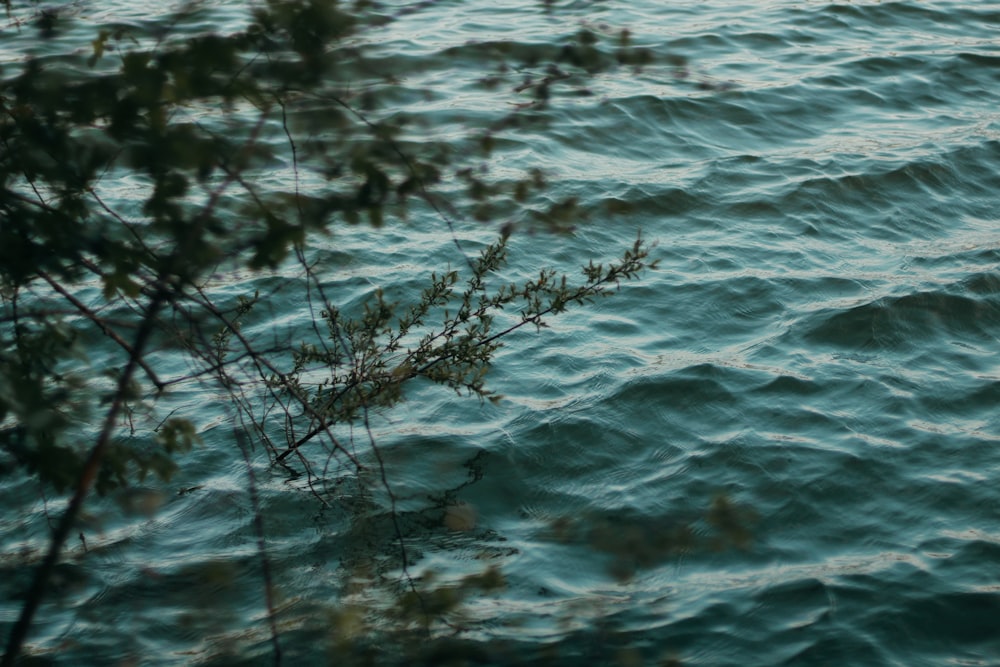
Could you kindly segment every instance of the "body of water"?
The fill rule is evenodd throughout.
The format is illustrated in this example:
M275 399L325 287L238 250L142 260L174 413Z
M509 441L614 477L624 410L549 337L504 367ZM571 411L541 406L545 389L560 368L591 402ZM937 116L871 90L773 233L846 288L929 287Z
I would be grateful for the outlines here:
M998 665L1000 656L1000 4L986 1L560 2L437 2L386 25L377 48L380 67L396 72L399 105L444 128L473 128L499 96L481 86L484 44L510 41L512 57L586 28L608 36L623 28L658 57L640 72L624 66L594 76L587 95L555 100L545 122L503 134L491 169L494 174L537 166L547 173L552 198L574 197L597 212L567 236L520 230L510 240L512 274L610 259L642 230L660 264L614 296L550 320L551 329L519 333L499 355L488 385L505 398L494 406L428 386L415 387L402 406L374 416L371 425L394 492L411 575L425 591L461 588L462 577L499 575L504 588L473 591L432 629L433 643L391 616L400 594L399 551L383 488L319 456L314 481L271 465L262 446L253 451L286 664L391 664L416 651L425 664L875 665ZM172 396L203 429L204 445L182 459L179 477L160 490L167 501L151 516L124 518L95 501L80 543L71 544L55 592L40 612L29 650L52 664L266 664L273 659L245 463L233 443L232 414L220 409L209 386L193 386ZM329 266L331 290L350 305L379 285L417 285L430 271L463 264L454 240L472 254L492 237L486 226L459 222L454 235L430 212L380 230L348 227L308 250ZM6 480L0 490L7 599L0 607L0 628L16 619L23 568L46 541L44 513L59 514L31 483ZM280 273L231 284L232 294L262 292L260 335L308 316L308 304L282 298ZM136 23L146 18L78 3L80 16ZM360 458L372 462L367 435L354 432ZM626 203L627 215L601 216L607 201ZM221 4L220 15L238 25L240 8Z

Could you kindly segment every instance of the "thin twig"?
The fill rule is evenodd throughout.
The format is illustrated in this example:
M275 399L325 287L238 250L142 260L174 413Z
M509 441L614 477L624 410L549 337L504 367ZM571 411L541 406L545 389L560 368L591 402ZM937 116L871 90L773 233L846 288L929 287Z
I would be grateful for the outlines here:
M243 430L234 428L234 436L242 453L247 468L248 490L253 516L253 523L264 582L265 600L268 612L268 622L271 634L275 667L280 667L282 660L282 653L277 624L277 612L275 606L274 587L266 545L266 538L255 475L248 445L245 441L246 426L239 417Z
M114 341L126 351L130 357L136 357L138 365L145 371L151 382L156 386L158 392L162 392L166 384L160 380L155 372L142 358L136 356L131 346L101 318L84 304L66 290L63 286L42 270L37 270L37 274L44 280L57 292L72 304L81 313L95 324L103 333Z
M401 561L401 570L411 590L417 598L426 619L428 619L427 628L429 634L429 623L430 615L423 598L417 588L408 568L408 555L405 540L398 520L397 501L388 480L385 463L380 450L376 443L369 421L368 408L364 405L363 412L363 423L368 439L370 448L377 460L381 483L387 494L390 502L390 516L399 546Z

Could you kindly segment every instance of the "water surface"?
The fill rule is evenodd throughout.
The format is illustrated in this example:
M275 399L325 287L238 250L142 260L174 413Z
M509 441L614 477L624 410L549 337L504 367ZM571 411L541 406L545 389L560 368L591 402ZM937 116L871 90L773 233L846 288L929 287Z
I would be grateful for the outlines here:
M661 59L637 73L623 68L596 76L588 96L558 100L545 124L506 134L492 169L543 168L554 184L553 199L572 195L598 210L611 198L631 204L629 216L594 216L570 235L515 234L511 243L512 275L551 265L567 270L630 244L638 230L657 243L659 266L615 296L552 321L550 331L519 334L497 358L490 385L506 398L496 406L417 386L402 407L377 416L373 430L397 496L413 574L447 582L494 567L504 574L505 589L471 597L437 634L472 655L487 651L496 664L654 663L674 656L687 665L984 665L1000 663L1000 569L1000 368L997 357L1000 322L1000 94L1000 4L992 2L718 2L588 2L436 3L391 23L378 47L383 67L398 72L399 104L460 137L474 126L497 97L481 86L482 44L508 39L525 52L587 26L609 34L624 26ZM173 395L203 427L206 444L183 461L181 477L163 489L170 500L148 519L125 519L96 502L85 557L67 561L63 585L40 615L30 648L60 664L269 662L271 658L245 465L234 444L230 418L205 386ZM301 479L273 467L258 446L254 462L280 604L286 662L348 661L335 640L379 627L380 610L394 601L393 586L355 583L398 580L398 549L379 487L330 464L321 487L333 503L323 509ZM432 211L380 232L351 227L309 250L330 264L330 283L349 304L389 280L414 285L430 271L461 263L452 235ZM16 619L20 567L45 540L41 511L57 511L31 484L3 481L5 579L0 625ZM280 298L281 275L231 283L232 295L262 290L269 317L286 327L306 316L309 304ZM481 473L455 497L476 512L472 530L449 530L427 497L459 486ZM140 23L148 19L125 6L77 4L82 17ZM491 238L490 229L463 222L454 233L470 255ZM25 34L0 49L5 59L31 48ZM218 15L237 24L242 6L219 3Z

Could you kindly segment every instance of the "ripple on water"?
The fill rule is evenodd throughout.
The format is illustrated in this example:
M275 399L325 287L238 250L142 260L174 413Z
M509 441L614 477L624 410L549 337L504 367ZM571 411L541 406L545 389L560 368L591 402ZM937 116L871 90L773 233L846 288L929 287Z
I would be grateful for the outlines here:
M371 582L399 572L397 528L405 535L415 574L434 570L448 582L496 563L506 576L507 590L467 601L461 647L413 638L413 646L490 655L497 664L649 664L675 655L690 665L994 664L1000 649L995 630L1000 584L990 567L1000 556L997 332L1000 327L1000 235L996 232L1000 137L996 6L965 2L718 2L692 4L575 2L548 15L533 1L498 8L434 2L391 27L377 66L397 73L390 101L457 137L484 121L497 96L475 84L504 38L511 68L559 53L549 42L586 24L625 25L666 59L662 64L593 81L593 95L554 103L543 129L528 126L497 139L498 168L507 175L531 164L547 170L553 201L570 195L600 211L629 208L628 224L600 213L571 236L514 236L511 275L532 276L542 262L573 271L598 249L604 256L631 242L638 226L658 244L659 267L616 296L512 341L493 367L493 388L508 397L497 406L455 402L453 394L416 386L399 412L374 415L373 428L393 483L401 521L391 524L386 490L347 475L345 461L317 452L318 493L332 503L324 509L305 482L278 470L256 469L287 659L309 664L328 657L331 624L358 621L337 612L361 608L384 621L393 596ZM155 516L120 519L100 509L86 528L89 552L73 549L62 572L66 594L37 634L39 647L77 640L66 655L111 663L136 655L166 664L266 661L269 651L262 580L245 464L213 403L186 396L206 423L206 446L192 451ZM388 296L403 298L433 267L460 266L452 238L422 216L372 245L365 229L342 230L330 243L307 249L348 309L356 309L387 276L399 282ZM4 517L1 589L12 600L25 585L24 566L39 559L46 529ZM228 298L257 288L273 297L261 307L289 332L302 329L309 303L285 298L291 275L234 280ZM45 503L33 488L0 479L2 505L39 516ZM474 527L448 523L447 507L474 508ZM470 251L483 246L482 231L459 229L459 242ZM0 49L40 49L23 30ZM344 442L364 456L367 438L352 432ZM249 333L268 336L270 325L247 324ZM449 506L427 500L456 489ZM15 609L3 604L0 619L12 624ZM442 86L429 97L418 89L429 82ZM70 34L85 49L93 35ZM387 665L406 660L389 650ZM120 20L138 24L133 8Z

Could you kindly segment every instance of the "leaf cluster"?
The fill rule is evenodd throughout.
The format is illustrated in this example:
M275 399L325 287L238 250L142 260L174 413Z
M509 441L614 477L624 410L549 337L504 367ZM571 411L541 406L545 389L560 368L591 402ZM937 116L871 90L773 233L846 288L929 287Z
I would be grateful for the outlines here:
M546 318L610 293L649 265L649 247L639 237L620 259L607 265L590 263L582 269L582 280L576 281L551 269L543 269L536 278L519 283L503 282L498 276L507 261L507 237L502 237L485 248L469 268L469 276L462 283L459 270L433 275L417 301L404 309L386 300L381 290L376 291L358 318L348 319L331 306L321 313L328 330L323 344L304 344L295 352L292 372L270 378L270 384L290 398L309 396L308 412L313 422L307 434L299 438L289 435L289 448L277 456L281 460L332 425L355 422L369 409L389 407L402 400L404 385L419 378L495 403L501 398L484 384L494 356L509 335L529 324L539 330L546 326ZM507 316L504 324L498 327L498 319ZM317 382L317 372L326 376Z

